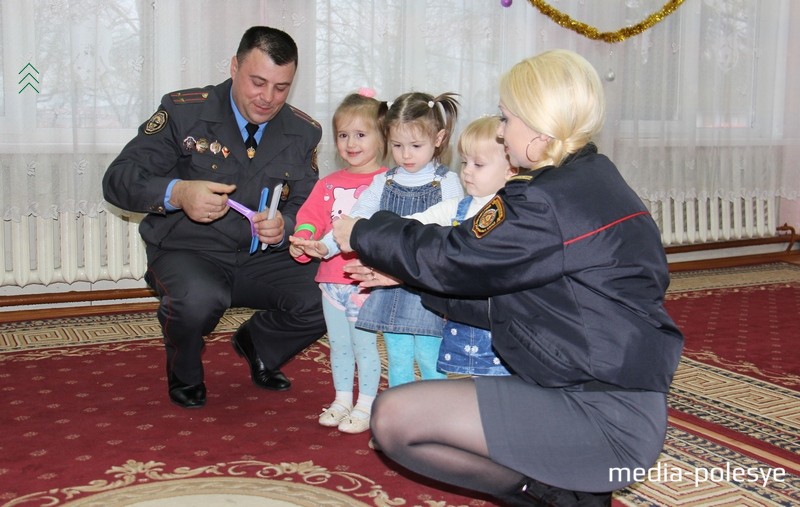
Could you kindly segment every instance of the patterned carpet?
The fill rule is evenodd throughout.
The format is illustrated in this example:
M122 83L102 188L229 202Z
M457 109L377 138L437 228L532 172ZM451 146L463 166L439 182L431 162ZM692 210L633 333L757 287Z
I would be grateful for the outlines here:
M686 335L686 348L669 396L670 422L664 452L648 479L616 495L615 500L625 505L646 506L703 506L712 505L749 506L800 505L800 357L796 342L800 332L800 266L782 263L673 274L666 307Z
M800 282L800 266L788 264L770 264L760 267L741 268L729 273L718 271L703 272L701 276L674 276L666 303L667 309L686 335L685 357L795 389L800 388L800 356L794 338L800 337L800 293L797 289Z
M250 385L244 364L230 349L228 337L250 315L248 310L229 311L209 340L206 355L210 404L201 411L179 410L166 401L159 329L152 312L0 323L0 423L4 429L0 442L0 501L5 506L235 506L407 506L434 507L495 505L462 492L443 491L408 476L365 446L369 435L346 436L316 425L315 418L331 393L327 346L320 341L285 368L295 385L288 395L261 391ZM736 344L741 340L762 345L774 343L772 322L797 322L800 267L784 264L673 274L667 307L687 334L687 348L670 395L670 426L664 451L656 467L640 472L646 480L615 495L615 506L800 505L800 404L797 342L783 335L779 364L771 351L753 361L748 349ZM717 346L722 321L733 321L747 332L729 345ZM119 390L118 384L140 386L131 392ZM760 328L750 330L746 323L758 320ZM750 308L743 319L741 306ZM720 310L723 318L709 318Z
M204 358L209 403L200 411L175 408L166 398L162 340L152 312L41 320L0 325L0 428L0 503L3 507L32 506L246 507L395 506L443 507L464 505L491 506L490 502L469 497L467 491L437 489L427 480L410 475L368 447L369 432L351 436L316 424L317 416L333 395L327 342L321 339L282 368L294 385L287 393L266 392L251 385L246 364L230 348L230 336L251 312L238 310L229 312L207 340Z

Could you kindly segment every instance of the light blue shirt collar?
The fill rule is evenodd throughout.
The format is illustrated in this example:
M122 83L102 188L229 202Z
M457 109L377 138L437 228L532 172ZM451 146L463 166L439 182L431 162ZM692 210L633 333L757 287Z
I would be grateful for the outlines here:
M248 122L239 111L237 106L233 98L231 89L230 96L230 100L231 106L235 116L243 141L247 140L248 134L245 128ZM259 128L255 135L256 142L260 144L261 138L263 134L264 129L268 122L259 125Z

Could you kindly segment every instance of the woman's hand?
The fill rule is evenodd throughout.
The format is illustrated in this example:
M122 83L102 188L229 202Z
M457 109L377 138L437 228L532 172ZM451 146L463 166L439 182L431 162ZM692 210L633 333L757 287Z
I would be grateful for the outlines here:
M370 287L393 286L402 284L402 281L366 266L360 260L356 259L345 263L343 269L351 278L360 282L358 287Z

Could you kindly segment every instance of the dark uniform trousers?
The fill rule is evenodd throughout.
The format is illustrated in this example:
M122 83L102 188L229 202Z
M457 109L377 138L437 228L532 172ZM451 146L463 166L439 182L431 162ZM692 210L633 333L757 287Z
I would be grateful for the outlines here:
M321 308L321 293L314 279L318 263L299 264L291 258L286 250L258 251L250 256L247 250L230 253L220 253L196 251L167 251L149 247L147 282L159 294L161 302L157 313L163 332L169 370L185 384L197 384L204 380L201 356L204 346L204 336L212 332L228 308L245 307L258 310L245 324L253 339L257 353L267 368L276 370L285 362L323 335L326 329Z
M164 199L168 183L174 179L208 181L236 185L235 200L252 209L258 205L261 189L284 183L279 209L290 232L294 229L295 214L319 179L314 158L322 129L314 119L286 103L265 126L255 157L249 157L231 103L232 79L217 85L173 92L163 96L160 107L109 167L103 181L104 196L111 203L125 210L147 213L139 228L147 247L148 265L147 281L162 299L157 315L163 328L169 371L183 383L193 385L203 381L202 353L204 336L213 331L228 307L248 307L259 310L246 324L260 358L267 368L275 369L325 332L320 292L314 280L317 263L301 265L289 257L286 244L250 254L251 230L247 220L233 210L209 224L194 222L182 211L167 211Z

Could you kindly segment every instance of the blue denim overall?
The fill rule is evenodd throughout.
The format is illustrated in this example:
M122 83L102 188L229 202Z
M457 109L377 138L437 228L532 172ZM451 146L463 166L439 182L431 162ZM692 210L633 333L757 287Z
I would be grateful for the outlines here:
M444 322L441 317L423 307L417 292L404 286L373 289L360 310L358 316L357 327L373 331L440 336ZM413 187L408 187L397 184L393 178L398 168L390 169L386 174L386 184L381 195L380 208L404 216L423 211L442 200L440 180L450 171L445 165L438 165L433 179L429 184Z
M388 359L388 382L389 388L416 380L415 362L423 379L444 379L447 374L437 371L437 360L441 341L441 335L444 319L423 307L418 293L404 286L397 287L373 289L360 310L356 326L373 331L382 331ZM381 196L380 209L391 211L403 216L424 210L442 200L441 180L450 170L440 164L435 171L433 180L427 184L415 187L406 187L398 184L393 180L397 167L387 172L387 181Z
M437 366L439 371L453 373L486 376L501 376L510 374L501 361L494 353L491 342L491 333L487 330L452 321L447 321L442 331L443 340L440 348ZM456 217L451 221L455 227L464 220L472 200L472 196L467 196L459 202Z

